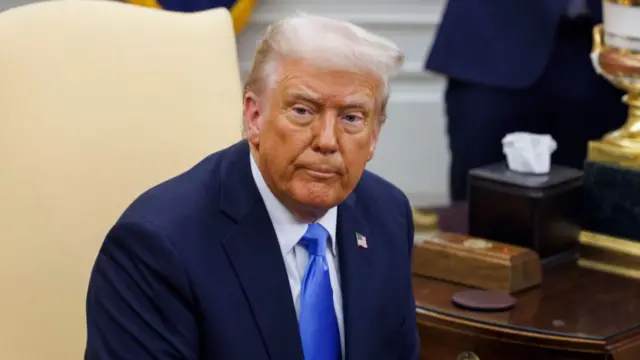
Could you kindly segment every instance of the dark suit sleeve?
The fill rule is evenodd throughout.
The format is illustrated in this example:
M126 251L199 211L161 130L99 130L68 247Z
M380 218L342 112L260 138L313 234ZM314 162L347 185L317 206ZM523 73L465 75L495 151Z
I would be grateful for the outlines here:
M420 342L417 326L417 318L415 302L415 297L412 284L412 256L414 241L414 227L412 211L408 200L406 200L406 205L407 237L408 244L407 275L408 284L405 296L406 300L406 316L405 335L402 352L399 360L419 360Z
M149 224L134 222L119 222L108 234L100 250L91 275L86 305L87 329L86 360L197 360L198 337L189 284L184 266L169 242L165 239Z

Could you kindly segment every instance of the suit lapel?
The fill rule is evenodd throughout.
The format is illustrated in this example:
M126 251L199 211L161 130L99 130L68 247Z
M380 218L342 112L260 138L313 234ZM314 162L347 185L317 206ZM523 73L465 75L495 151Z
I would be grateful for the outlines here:
M375 249L375 244L368 243L369 248L359 247L355 234L363 235L366 239L370 239L368 228L356 206L356 196L353 192L338 209L338 221L337 238L339 250L339 257L341 285L343 296L343 304L345 335L345 351L346 359L363 359L368 357L367 347L370 342L367 338L366 321L372 314L370 297L376 295L371 293L371 282L376 280L371 278L373 262L373 253Z
M274 360L284 359L304 360L299 335L298 323L287 274L278 241L265 206L253 179L250 168L248 143L244 142L233 147L230 155L223 167L222 176L223 190L221 210L237 223L235 229L223 242L223 246L244 290L261 333L270 358Z

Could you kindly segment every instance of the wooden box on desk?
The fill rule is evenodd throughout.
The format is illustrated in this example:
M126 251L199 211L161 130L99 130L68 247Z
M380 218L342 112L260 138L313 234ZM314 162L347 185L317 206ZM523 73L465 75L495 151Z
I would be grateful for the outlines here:
M542 269L538 255L532 250L516 246L454 233L438 232L421 237L417 237L414 249L413 270L415 274L452 282L478 288L512 293L538 285L542 279Z

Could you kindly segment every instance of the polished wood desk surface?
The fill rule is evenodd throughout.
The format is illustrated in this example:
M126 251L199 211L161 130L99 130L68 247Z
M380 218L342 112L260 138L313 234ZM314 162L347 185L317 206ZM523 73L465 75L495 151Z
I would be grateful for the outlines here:
M507 327L511 329L557 336L597 340L605 340L623 333L640 331L640 282L635 280L581 268L575 265L564 265L545 271L542 285L513 295L519 300L511 311L492 313L473 312L460 309L452 304L451 297L457 292L468 288L463 286L418 276L414 277L414 290L418 307L424 309L478 322L484 322L490 325Z
M540 359L551 360L600 359L640 360L640 281L580 267L573 262L544 270L542 283L536 287L513 294L519 301L510 311L490 313L469 311L458 308L452 303L452 295L469 287L414 275L414 289L418 311L418 320L422 343L422 359L428 360L455 359ZM437 209L441 231L466 233L466 207L458 206Z

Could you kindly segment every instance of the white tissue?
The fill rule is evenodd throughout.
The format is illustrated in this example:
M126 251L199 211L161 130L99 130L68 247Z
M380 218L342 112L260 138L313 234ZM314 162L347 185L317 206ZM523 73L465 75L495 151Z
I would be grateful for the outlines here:
M524 173L544 174L549 172L551 164L551 156L558 146L555 141L550 135L544 134L536 134L524 132L515 132L506 135L502 140L503 151L506 156L509 169L513 171Z

